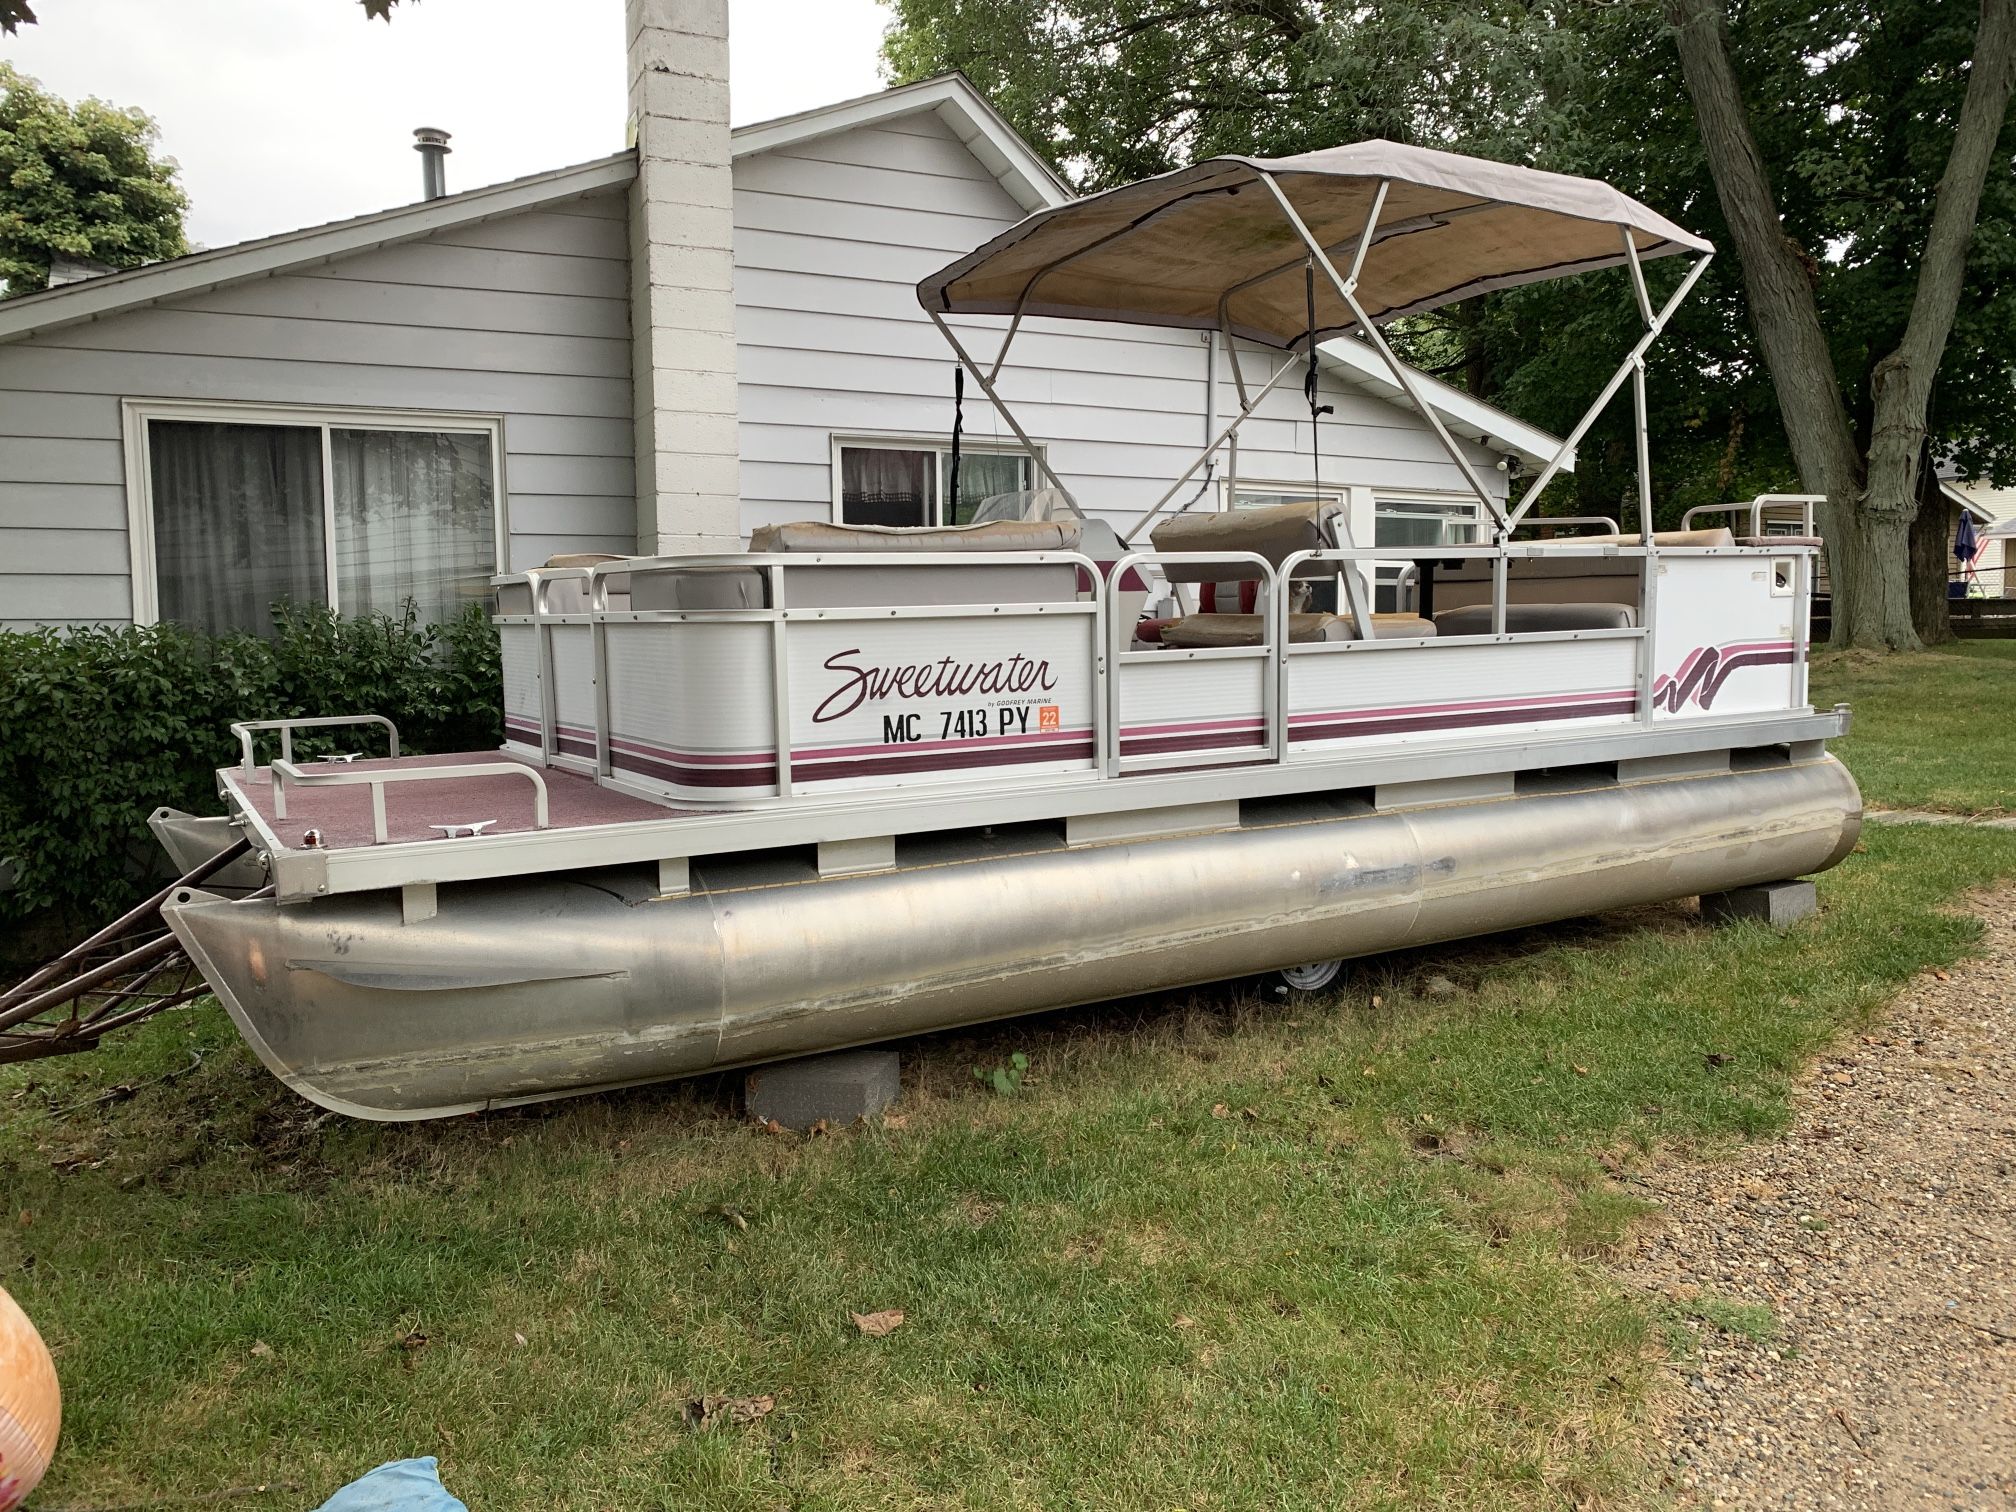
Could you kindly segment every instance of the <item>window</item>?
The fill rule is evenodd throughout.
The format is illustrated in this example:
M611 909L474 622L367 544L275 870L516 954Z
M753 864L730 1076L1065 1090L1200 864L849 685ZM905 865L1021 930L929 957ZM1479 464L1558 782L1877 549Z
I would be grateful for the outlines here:
M445 621L485 594L499 561L495 422L444 418L316 416L287 410L229 406L129 406L129 440L139 449L130 475L139 481L134 500L136 618L174 621L214 633L235 630L271 633L274 603L330 604L346 615L403 615L409 602L421 623Z
M1410 499L1378 498L1375 504L1375 546L1428 547L1444 545L1470 544L1476 540L1478 512L1476 504Z
M1374 545L1406 548L1469 544L1478 539L1478 506L1473 503L1410 498L1379 498L1375 499ZM1407 564L1398 562L1382 562L1375 569L1375 611L1392 612L1398 608L1397 583Z
M943 441L843 441L837 446L840 481L838 518L842 523L905 526L970 523L979 504L989 496L1034 489L1036 469L1030 456L1022 451L962 444L957 502L947 513L943 502L952 496L950 439Z
M1333 503L1341 501L1343 496L1340 490L1333 489L1297 488L1289 485L1263 484L1248 485L1241 482L1235 489L1231 502L1232 509L1267 508L1286 504L1318 501Z

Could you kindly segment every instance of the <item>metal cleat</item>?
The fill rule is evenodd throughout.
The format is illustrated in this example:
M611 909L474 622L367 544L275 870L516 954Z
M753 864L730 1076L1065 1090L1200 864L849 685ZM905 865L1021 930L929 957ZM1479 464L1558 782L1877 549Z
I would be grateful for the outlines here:
M473 822L436 824L428 826L442 832L442 838L464 838L480 836L485 829L499 821L493 819Z

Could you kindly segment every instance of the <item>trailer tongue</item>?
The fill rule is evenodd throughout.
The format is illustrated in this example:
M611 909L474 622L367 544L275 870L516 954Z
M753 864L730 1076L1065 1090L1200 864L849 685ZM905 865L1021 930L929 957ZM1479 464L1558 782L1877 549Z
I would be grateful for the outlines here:
M1861 810L1853 779L1825 752L1847 715L1808 704L1807 615L1817 542L1797 537L1653 529L1642 356L1707 263L1708 245L1599 183L1372 142L1286 160L1219 159L1034 216L920 285L923 306L1045 475L1040 495L991 501L977 525L910 531L809 522L760 530L747 553L564 562L496 579L506 737L501 751L403 757L323 763L294 760L295 730L370 716L240 726L244 760L218 775L232 826L247 838L272 891L233 901L187 879L159 912L266 1065L309 1099L364 1118L430 1117L753 1063L1030 1011L1273 969L1317 983L1305 964L1796 876L1833 866L1855 843ZM1256 392L1234 362L1240 412L1123 541L1072 497L994 385L1015 335L1032 317L1185 326L1287 354ZM1319 499L1256 511L1163 516L1199 469L1320 342L1352 330L1369 341L1449 451L1491 520L1489 544L1402 549L1359 544L1345 512ZM1517 507L1503 508L1379 334L1378 323L1494 288L1606 266L1627 268L1645 334ZM1540 491L1628 378L1639 424L1639 531L1515 540ZM1642 264L1673 254L1693 261L1656 308ZM968 351L976 315L1009 323L990 365ZM278 733L281 753L262 764L254 743Z

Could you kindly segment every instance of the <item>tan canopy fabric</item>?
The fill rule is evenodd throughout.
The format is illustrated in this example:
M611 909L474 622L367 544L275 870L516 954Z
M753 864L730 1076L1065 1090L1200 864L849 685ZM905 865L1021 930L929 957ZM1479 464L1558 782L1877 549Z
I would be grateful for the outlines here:
M1278 348L1299 347L1309 327L1304 245L1261 179L1271 175L1341 272L1347 274L1380 181L1390 185L1355 294L1375 324L1484 292L1623 263L1622 234L1628 231L1641 259L1712 250L1711 245L1601 182L1380 140L1275 159L1221 157L1038 213L918 284L920 304L938 313L1027 314L1203 329L1220 325L1220 304L1234 333ZM1318 269L1315 324L1319 341L1349 329L1356 321Z

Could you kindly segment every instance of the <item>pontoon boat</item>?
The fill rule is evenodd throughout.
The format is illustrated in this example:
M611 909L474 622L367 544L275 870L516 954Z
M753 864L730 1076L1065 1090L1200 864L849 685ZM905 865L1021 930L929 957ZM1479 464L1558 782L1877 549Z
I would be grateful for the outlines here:
M1847 720L1807 702L1807 612L1817 541L1720 527L1656 532L1646 443L1644 355L1707 265L1709 245L1604 184L1374 141L1285 159L1219 158L1035 215L920 284L922 305L1042 471L1035 493L995 500L974 526L898 529L811 522L758 529L745 554L565 561L496 579L506 739L494 752L405 755L330 763L294 759L301 729L388 722L352 715L242 725L243 762L218 774L226 817L162 822L190 865L242 834L257 895L235 900L193 883L166 899L162 914L261 1059L306 1098L367 1119L434 1117L757 1063L1054 1007L1274 970L1317 988L1345 957L1810 874L1839 862L1859 830L1858 790L1826 748ZM1023 321L1037 317L1193 328L1284 354L1265 384L1240 386L1240 412L1126 539L1085 510L998 396L995 380ZM1489 543L1396 550L1353 541L1343 512L1322 502L1201 513L1168 507L1260 402L1326 339L1367 340L1468 479L1490 520ZM1614 377L1514 508L1501 507L1387 343L1380 325L1488 290L1614 266L1625 268L1645 329ZM1637 532L1530 517L1539 493L1627 380L1638 419ZM975 315L1007 322L991 362L967 350ZM1657 305L1643 265L1673 255L1689 263ZM1400 567L1382 612L1375 564Z

